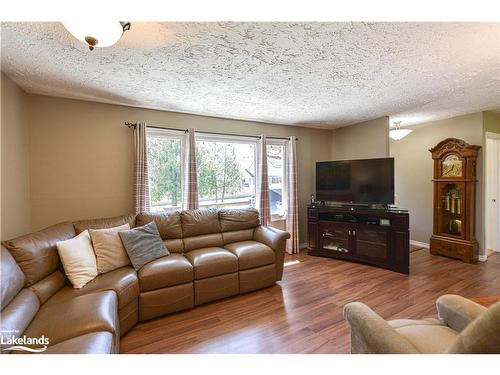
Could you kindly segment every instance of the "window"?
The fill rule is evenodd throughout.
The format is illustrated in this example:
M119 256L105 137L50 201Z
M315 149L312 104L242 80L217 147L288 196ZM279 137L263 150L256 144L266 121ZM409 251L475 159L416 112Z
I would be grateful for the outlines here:
M256 175L256 141L245 137L233 137L204 135L197 136L196 147L200 207L220 207L236 208L255 207Z
M148 168L151 211L158 212L180 208L182 201L182 170L181 166L182 154L182 143L183 135L178 132L171 132L164 130L148 129L147 134Z
M276 220L284 217L286 212L285 172L285 162L286 164L285 155L286 155L285 148L285 142L273 140L268 140L267 149L268 172L270 201L270 206L272 218Z
M256 206L256 181L257 139L248 137L230 136L223 136L208 134L196 134L196 153L198 177L199 202L201 207L218 208L243 208ZM184 133L180 132L148 128L147 132L148 164L150 197L151 211L156 212L168 211L181 208L182 204L183 168L182 169ZM271 214L273 220L280 220L286 215L286 176L285 172L286 158L286 143L280 140L268 139L267 150L268 176Z

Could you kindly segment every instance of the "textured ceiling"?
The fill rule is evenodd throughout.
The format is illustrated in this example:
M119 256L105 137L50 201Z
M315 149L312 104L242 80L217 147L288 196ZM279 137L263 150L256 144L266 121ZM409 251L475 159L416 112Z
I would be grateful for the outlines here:
M68 33L60 23L2 23L1 44L2 70L27 91L33 93L215 116L275 123L333 128L383 116L391 116L391 120L411 124L500 107L500 23L133 23L132 27L115 46L90 51Z

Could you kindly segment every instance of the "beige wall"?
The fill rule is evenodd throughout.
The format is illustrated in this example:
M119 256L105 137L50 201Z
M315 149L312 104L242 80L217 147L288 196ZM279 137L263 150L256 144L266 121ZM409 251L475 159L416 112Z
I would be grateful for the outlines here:
M296 135L299 139L297 148L298 156L298 184L301 243L306 241L306 205L315 188L315 161L330 159L331 141L331 131L257 123L160 111L35 95L29 95L29 116L31 149L30 156L31 167L32 229L36 230L61 221L123 214L133 211L133 135L131 130L122 125L126 121L145 121L153 125L180 128L193 127L198 130L242 134L265 134L269 136L285 136Z
M389 139L388 135L389 129L389 117L380 118L336 129L332 133L332 151L331 156L333 160L364 159L385 157L389 156Z
M26 94L2 73L2 240L62 221L124 214L133 210L133 146L132 131L122 125L124 121L145 121L151 124L182 129L190 127L205 131L282 136L295 135L299 137L298 148L299 199L301 243L305 242L306 230L306 205L315 189L315 161L380 157L389 156L389 119L385 117L332 131L216 118ZM400 204L410 210L412 239L428 243L432 230L432 160L427 150L443 139L451 136L463 139L472 144L483 144L483 131L496 131L500 116L493 112L484 112L414 126L412 134L400 141L390 141L390 156L396 157L396 192ZM477 238L482 243L482 200L482 194L478 194ZM482 192L482 157L478 169L480 181L477 191Z
M483 113L483 128L484 132L489 132L500 133L500 113L495 112L491 111L486 111L484 112Z
M475 113L445 120L425 123L410 127L413 131L410 135L398 141L390 140L390 155L395 158L395 193L401 206L407 208L410 214L410 232L412 240L428 243L432 233L433 217L433 188L432 184L433 172L433 162L429 150L443 139L451 137L462 139L471 144L482 145L483 140L482 129L483 113ZM483 243L482 186L483 177L482 172L482 157L481 152L478 162L478 175L476 221L477 219L476 236L482 247Z
M2 73L1 78L1 226L0 238L3 240L29 232L30 228L30 206L29 183L29 141L26 111L27 94Z

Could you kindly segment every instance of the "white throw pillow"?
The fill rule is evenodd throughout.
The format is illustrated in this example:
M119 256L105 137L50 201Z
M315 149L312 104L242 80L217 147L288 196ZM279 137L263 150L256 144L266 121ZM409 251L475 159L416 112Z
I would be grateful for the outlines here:
M85 230L77 236L69 240L61 241L56 243L60 258L67 276L74 288L81 288L97 276L97 270L96 257L93 249L89 231Z

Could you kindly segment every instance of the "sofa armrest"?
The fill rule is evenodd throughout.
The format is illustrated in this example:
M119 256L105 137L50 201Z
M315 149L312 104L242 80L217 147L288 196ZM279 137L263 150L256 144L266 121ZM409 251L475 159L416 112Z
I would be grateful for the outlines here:
M443 295L437 299L436 304L439 319L449 327L458 332L461 332L469 323L475 319L486 310L486 308L466 298L456 295Z
M407 354L420 353L415 346L402 336L381 317L367 306L360 302L352 302L344 306L344 317L349 323L351 327L351 342L350 353L383 354Z
M286 239L290 238L290 233L271 227L263 226L259 226L255 228L253 239L254 240L265 244L271 248L276 251L283 245Z
M254 231L253 240L260 242L270 247L274 251L275 255L276 282L282 279L284 264L284 256L285 254L286 240L291 237L289 233L275 228L264 226L257 226Z

